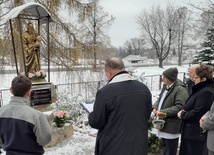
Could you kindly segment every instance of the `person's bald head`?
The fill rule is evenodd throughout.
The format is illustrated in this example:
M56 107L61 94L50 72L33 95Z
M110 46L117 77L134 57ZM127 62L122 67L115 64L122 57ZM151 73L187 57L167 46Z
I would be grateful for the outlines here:
M112 78L113 76L122 71L125 71L125 67L123 62L121 58L113 57L112 58L108 58L106 61L105 66L106 75L108 79L108 80Z
M194 64L196 65L192 65L189 70L189 76L190 80L194 81L195 74L196 68L200 66L199 64Z

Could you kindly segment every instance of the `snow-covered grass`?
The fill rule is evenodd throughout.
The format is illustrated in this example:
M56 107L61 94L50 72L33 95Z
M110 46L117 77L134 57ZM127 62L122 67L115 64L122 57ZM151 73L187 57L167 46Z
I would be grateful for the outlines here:
M80 95L81 100L84 100L84 92L80 92L83 90L73 90L70 86L68 91L65 89L69 87L65 87L62 91L58 92L58 101L51 106L59 106L57 105L66 106L71 106L76 105L69 109L74 109L73 113L81 116L73 122L74 133L71 138L67 139L61 143L56 146L48 148L45 148L45 155L94 155L94 150L97 130L91 128L87 124L87 112L83 111L83 110L78 108L79 103L72 103L78 100L76 98L74 101L74 96L69 95L71 91L77 91ZM163 71L171 67L177 67L180 73L178 77L179 79L183 80L183 72L187 72L188 68L188 64L183 66L165 66L164 68L154 67L144 67L132 68L132 75L137 79L142 80L146 84L147 84L150 89L152 93L152 101L155 102L158 96L159 92L159 78ZM105 80L105 73L95 73L88 71L80 73L76 72L65 72L61 74L55 73L57 72L51 74L52 79L54 84L63 84L82 81L92 81ZM4 89L8 89L11 81L14 75L0 75L0 77L3 81L3 85L0 85L0 88ZM8 91L7 94L1 94L4 100L8 99L10 95ZM151 78L152 75L155 78Z
M94 153L95 139L96 141L95 134L93 135L89 133L81 132L77 130L75 130L74 133L71 138L67 139L61 143L54 147L46 148L45 149L45 155L93 155Z
M54 147L44 149L46 150L46 151L45 155L59 155L57 154L64 155L92 155L94 154L94 150L96 137L96 132L98 132L94 129L90 128L90 126L83 126L80 128L77 126L73 126L74 128L74 133L71 138L68 139ZM181 67L173 66L168 66L163 68L153 67L140 67L133 70L133 73L136 78L140 76L141 75L147 76L150 75L161 75L164 70L171 67L177 67L180 73L181 72L187 72L188 66L186 65ZM153 90L155 91L151 91L153 96L152 97L154 103L157 98L159 93L159 90ZM87 120L87 116L82 119ZM182 79L183 81L183 77L178 77Z

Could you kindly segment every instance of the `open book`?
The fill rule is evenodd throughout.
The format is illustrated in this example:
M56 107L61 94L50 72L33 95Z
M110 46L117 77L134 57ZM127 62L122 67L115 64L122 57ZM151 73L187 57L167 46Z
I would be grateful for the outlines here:
M93 111L94 101L87 101L79 104L83 107L84 111L85 110L89 113Z

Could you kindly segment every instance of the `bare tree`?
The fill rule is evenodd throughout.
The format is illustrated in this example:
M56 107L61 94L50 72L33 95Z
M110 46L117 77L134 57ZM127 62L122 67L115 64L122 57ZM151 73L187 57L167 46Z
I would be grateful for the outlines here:
M153 46L155 49L159 63L159 67L163 68L163 62L167 57L170 51L170 46L171 48L172 41L174 34L174 28L176 24L176 15L175 11L176 9L170 4L169 3L165 9L161 9L159 5L155 6L154 6L149 10L143 10L137 17L137 21L142 31L146 33L149 37Z
M58 15L59 11L62 6L68 7L72 7L69 9L67 9L68 11L73 10L78 7L82 7L79 5L82 3L77 3L79 2L74 0L70 1L51 1L51 4L50 1L40 0L35 0L35 3L36 2L43 5L51 14L54 19L55 23L52 23L50 26L51 32L55 32L51 34L50 33L50 38L56 42L52 41L51 50L53 57L54 55L56 50L53 50L60 47L61 50L57 50L58 53L58 51L62 51L66 48L69 48L67 45L71 46L70 47L70 48L75 44L70 44L75 40L72 32L78 31L76 30L75 30L73 25L63 23L63 20L60 19ZM5 8L2 10L0 10L0 17L1 19L5 17L9 12L12 9L17 6L24 4L26 2L23 0L19 0L9 1L5 1L1 3L1 8ZM11 36L9 28L9 24L8 22L6 23L0 23L2 24L0 28L3 35L2 36L5 41L4 42L10 43L11 41ZM16 41L14 42L18 43L19 41L15 38L20 38L17 26L17 24L14 19L14 22L12 22L14 29L14 36ZM45 39L46 33L46 27L41 25L41 30L40 35L42 36L43 44L44 45L46 45L47 41ZM28 20L22 20L21 22L21 26L23 30L25 29L25 25L27 21ZM45 59L47 59L46 54L47 49L45 49L41 51L41 55L43 55ZM62 38L65 38L66 38L63 43L59 46L56 44L60 42ZM8 46L7 50L9 48L11 49L7 51L12 51L12 46ZM17 49L21 49L20 48L19 46L18 48L16 44ZM62 34L66 34L63 37L62 36ZM86 5L82 5L83 8ZM8 55L12 55L9 52ZM40 26L35 24L37 27ZM69 4L72 3L73 5ZM18 57L19 59L19 54ZM63 62L65 61L60 61Z
M197 30L198 34L196 35L205 35L207 30L208 29L212 27L213 27L214 20L213 22L214 14L214 9L212 10L203 10L201 14L200 13L200 17L198 21L197 19Z
M82 23L83 24L81 28L83 31L85 42L88 42L92 48L92 52L94 56L94 69L96 69L97 53L99 52L99 48L101 47L97 46L101 43L104 45L110 45L110 41L109 37L106 32L106 28L107 30L111 25L115 18L114 17L109 15L107 12L103 11L103 9L99 4L98 0L92 0L91 3L92 7L92 11L90 13L89 12L85 18L80 19Z
M78 58L82 57L86 55L92 55L91 51L91 47L95 47L101 43L104 43L104 38L100 36L100 30L104 33L106 29L104 29L104 24L108 25L108 20L100 20L100 18L103 19L107 17L107 13L100 14L96 9L93 9L98 1L87 3L82 3L77 0L68 0L64 1L64 0L51 1L43 0L36 0L34 1L44 6L48 11L54 19L55 22L50 24L50 44L51 61L56 64L64 66L69 69L73 67L76 63ZM0 2L0 19L1 19L13 8L24 3L24 0L18 0L10 1L5 0ZM97 14L93 16L95 20L96 19L94 23L84 22L84 20L75 21L68 19L70 20L66 20L60 16L61 10L65 10L68 16L71 15L76 18L78 15L83 19L91 19L88 17L92 17L93 13ZM2 39L2 43L5 42L11 42L10 37L9 23L0 25L0 30L1 34ZM44 60L47 60L47 50L45 46L48 43L45 37L47 32L45 26L41 26L40 31L41 29L40 35L42 36L43 48L42 52L41 50L41 55ZM8 46L7 50L11 51L12 46ZM4 11L1 8L5 8ZM25 24L23 23L23 29ZM88 37L89 35L94 37Z
M182 64L182 60L183 50L184 40L185 34L188 28L187 27L188 23L190 20L190 16L188 15L188 11L187 7L180 7L182 8L178 8L176 12L177 16L177 23L175 28L176 30L177 39L178 55L178 65L181 66Z
M120 47L115 49L114 54L115 52L115 56L123 58L127 56L128 54L125 48L120 46Z
M145 45L145 40L143 39L137 38L133 38L131 39L126 41L124 45L125 48L128 54L136 55L140 55L143 54L143 50Z
M195 9L196 9L199 15L199 16L195 21L194 28L195 34L195 38L198 38L198 36L202 36L205 37L206 35L207 29L208 29L213 26L214 10L214 3L210 0L205 0L205 1L195 4L189 3L189 7L190 6Z

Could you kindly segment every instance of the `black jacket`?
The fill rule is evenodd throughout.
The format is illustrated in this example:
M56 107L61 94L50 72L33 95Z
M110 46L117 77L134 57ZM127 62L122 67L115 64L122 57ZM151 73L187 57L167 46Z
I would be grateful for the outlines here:
M181 128L181 136L187 139L194 140L204 141L207 140L200 136L202 136L202 134L203 130L200 127L199 121L202 116L208 111L209 111L214 100L214 88L210 86L208 82L206 81L199 83L192 88L192 93L189 97L185 103L184 108L185 111L181 114L182 123Z
M98 129L97 139L96 142L95 155L147 155L148 137L148 120L150 116L152 103L151 98L151 94L148 88L142 83L138 81L134 80L127 80L108 84L98 91L97 93L93 112L89 114L89 124L94 128ZM121 74L127 74L125 71Z

